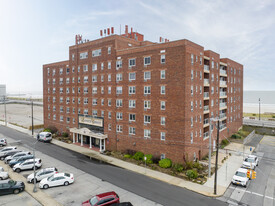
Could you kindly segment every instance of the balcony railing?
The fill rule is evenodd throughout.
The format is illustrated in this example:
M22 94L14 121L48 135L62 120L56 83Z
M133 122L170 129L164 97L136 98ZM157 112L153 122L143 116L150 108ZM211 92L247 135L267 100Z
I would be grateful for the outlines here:
M204 85L209 85L210 81L209 83L209 79L204 79Z
M204 98L209 98L209 92L204 92Z
M209 65L204 65L204 71L205 71L209 72Z
M222 81L221 79L220 84L220 85L225 86L226 86L226 81Z
M221 113L219 116L220 119L224 118L225 116L226 118L226 113Z
M209 136L209 132L205 132L204 134L204 138L210 137Z
M226 124L221 124L220 126L220 130L224 129L225 127L226 129Z
M220 70L220 74L227 75L226 70Z
M205 106L204 107L204 111L208 111L209 110L209 106L207 105Z
M220 92L220 96L227 96L226 92Z
M208 119L204 119L204 125L209 124L209 119L207 118Z
M220 108L225 107L226 107L226 103L224 102L222 103L220 103Z

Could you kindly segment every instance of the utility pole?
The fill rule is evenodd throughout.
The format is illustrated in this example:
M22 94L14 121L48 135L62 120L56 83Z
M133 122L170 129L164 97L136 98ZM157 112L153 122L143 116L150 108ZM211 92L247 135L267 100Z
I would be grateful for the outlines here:
M33 163L34 177L34 181L33 179L34 183L33 193L34 191L34 193L37 192L36 183L36 173L35 158L35 146L38 141L37 139L35 143L34 142L33 153Z
M259 100L259 120L261 120L260 115L260 97Z
M216 157L215 168L215 172L214 187L214 193L216 196L217 192L217 174L218 164L218 160L219 144L219 138L220 122L218 118L217 125L217 141L216 146L217 144L216 149L217 147L216 152Z
M5 117L5 126L7 126L7 118L6 105L6 96L4 96L4 103Z
M212 120L210 117L210 128L209 126L210 130L209 133L210 131L209 138L209 151L208 160L209 158L208 163L208 178L212 177L211 176L211 134L212 130L211 129L211 124Z
M34 129L33 126L34 128L33 121L33 101L31 99L31 106L32 120L32 137L34 134Z

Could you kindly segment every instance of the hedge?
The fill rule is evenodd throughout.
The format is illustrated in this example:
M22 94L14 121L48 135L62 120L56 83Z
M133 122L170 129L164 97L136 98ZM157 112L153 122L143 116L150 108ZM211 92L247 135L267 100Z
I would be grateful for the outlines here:
M159 166L163 168L170 168L172 165L172 160L167 158L165 159L163 159L159 161Z
M133 155L133 159L138 160L143 160L144 156L145 155L141 152L136 152L134 156Z
M195 179L199 176L198 175L197 171L193 170L188 170L186 173L187 177L190 179Z

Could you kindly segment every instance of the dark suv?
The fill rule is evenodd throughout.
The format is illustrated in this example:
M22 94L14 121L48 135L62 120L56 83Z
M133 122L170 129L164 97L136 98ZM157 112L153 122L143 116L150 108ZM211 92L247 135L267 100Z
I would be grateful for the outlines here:
M0 195L11 194L18 194L20 192L24 191L25 187L25 186L24 182L19 181L7 180L2 180L4 181L0 181Z
M21 152L21 150L11 150L13 151L8 151L5 153L0 157L2 161L3 160L8 156L11 156L17 153Z
M20 157L16 159L11 160L9 163L9 165L11 168L15 165L19 163L24 162L24 161L29 159L33 159L33 155L25 155L27 156Z

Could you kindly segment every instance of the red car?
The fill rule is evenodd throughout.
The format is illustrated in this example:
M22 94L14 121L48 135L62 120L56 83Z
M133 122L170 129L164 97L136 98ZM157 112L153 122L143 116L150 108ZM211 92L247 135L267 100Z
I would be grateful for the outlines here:
M99 194L86 201L82 203L82 206L108 206L115 203L120 203L119 198L119 196L113 191L111 192L110 192Z

